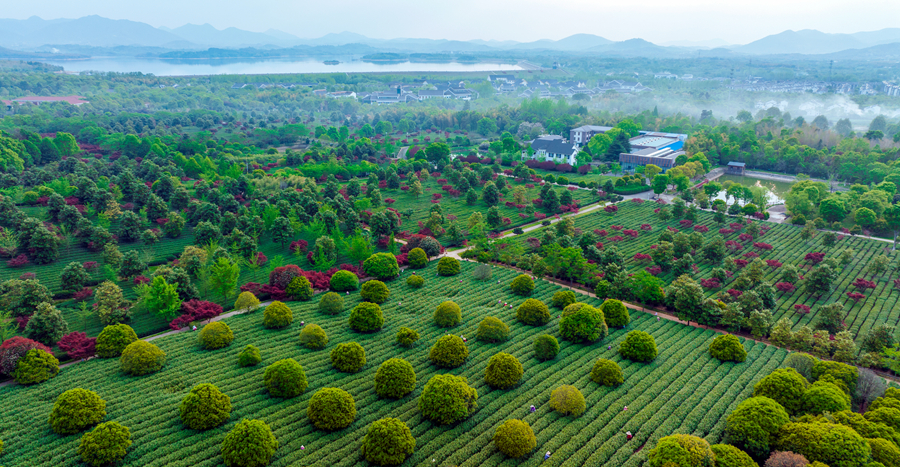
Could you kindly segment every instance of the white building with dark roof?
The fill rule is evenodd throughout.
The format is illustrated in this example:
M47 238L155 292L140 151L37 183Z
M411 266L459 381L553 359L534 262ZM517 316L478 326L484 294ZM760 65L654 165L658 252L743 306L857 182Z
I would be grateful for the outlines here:
M565 140L560 136L554 135L540 136L531 142L531 147L534 153L530 156L532 160L540 160L551 161L559 164L564 163L574 165L578 164L576 158L579 151L575 145Z
M577 147L580 147L588 143L591 138L595 135L604 133L613 128L607 126L583 125L583 126L570 130L570 136L569 140Z

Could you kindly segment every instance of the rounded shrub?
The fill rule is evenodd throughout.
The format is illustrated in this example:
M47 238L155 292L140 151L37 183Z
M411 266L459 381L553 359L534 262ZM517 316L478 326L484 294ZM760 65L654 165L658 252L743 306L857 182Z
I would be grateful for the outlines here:
M874 423L882 423L896 430L900 430L900 410L890 407L880 407L877 409L867 411L864 415L865 419Z
M424 250L417 247L409 251L407 257L410 268L415 269L421 269L427 266L429 260L428 256Z
M444 301L436 308L433 316L435 323L440 327L452 327L461 323L461 309L454 301Z
M239 366L244 367L248 367L258 365L261 361L261 356L260 352L258 348L252 345L248 345L238 354L238 362Z
M516 357L508 353L500 352L491 357L488 363L485 373L485 382L490 386L496 389L508 389L518 384L523 374L523 367Z
M780 428L776 449L782 451L790 451L804 456L811 462L819 462L834 467L844 467L861 465L860 459L867 459L872 451L866 440L850 427L828 423L789 423Z
M773 448L780 428L790 421L788 412L777 402L767 397L751 397L740 403L737 408L728 415L726 422L726 432L729 443L745 451L755 458L765 458Z
M514 294L523 296L527 296L531 294L535 287L534 282L530 276L523 274L521 274L512 280L510 287Z
M330 355L332 366L339 371L347 373L354 373L360 370L366 363L366 357L364 348L359 344L354 341L349 343L342 343L338 345L331 351Z
M228 325L222 321L217 321L206 324L199 333L199 340L202 347L206 349L217 349L225 347L231 344L234 338L234 334Z
M437 270L438 275L443 276L454 276L460 273L460 263L458 259L448 256L444 256L438 261Z
M107 325L100 333L97 338L95 347L97 356L104 358L115 358L121 356L123 350L130 344L138 339L137 335L131 327L125 324Z
M469 351L465 343L460 336L448 335L439 338L431 348L429 354L429 360L440 367L447 368L455 368L463 364L469 355Z
M367 433L362 442L362 454L369 463L381 466L393 466L402 464L414 450L416 442L410 430L404 422L394 418L385 418L373 422L369 427Z
M565 416L571 415L576 417L582 414L586 408L586 404L585 399L581 392L575 387L570 385L564 385L554 389L551 393L551 397L549 403L551 408L556 411Z
M305 276L295 276L291 281L285 291L288 296L295 300L302 301L307 301L311 299L314 293L311 283Z
M343 298L340 294L333 292L328 292L323 295L319 301L318 308L321 313L328 315L336 315L342 312L344 308L344 303Z
M352 395L342 389L334 388L324 388L317 391L310 399L307 410L307 416L317 428L331 431L343 429L348 426L355 420L357 412Z
M221 446L223 461L227 467L262 467L269 464L273 455L279 444L269 426L261 420L252 420L242 419L225 437Z
M534 353L536 358L541 361L546 361L554 359L558 353L560 348L559 344L556 338L551 335L545 334L535 338L533 346L534 348Z
M527 299L517 308L516 317L518 321L531 326L542 326L549 322L551 318L548 307L540 300L530 298Z
M364 283L361 288L360 295L364 301L379 304L383 303L388 299L390 292L387 286L383 282L376 280L371 280Z
M106 415L106 403L97 393L80 388L76 388L65 391L57 398L49 417L49 424L54 432L61 435L75 434L101 422Z
M328 342L328 338L324 330L319 325L313 324L308 324L300 331L300 344L306 348L315 350L324 348Z
M817 381L810 386L804 394L803 401L803 412L817 415L826 412L833 413L850 409L850 397L836 385L832 383L824 381Z
M405 360L397 358L391 358L382 363L376 373L375 378L375 391L381 397L397 399L401 398L409 394L415 389L416 379L415 371L410 363Z
M234 308L237 310L243 310L247 312L251 312L255 311L259 307L260 303L259 299L252 293L248 291L245 291L240 293L234 304Z
M476 334L476 338L481 341L494 343L498 342L502 342L508 339L510 329L509 326L499 319L494 317L485 317L479 324Z
M789 415L799 414L802 408L803 396L809 384L807 380L792 368L779 368L763 378L754 386L753 397L761 396L770 398L784 407L787 411Z
M400 271L396 258L392 253L375 253L365 260L363 264L363 270L365 274L379 280L389 280L397 277Z
M598 359L595 363L590 374L593 381L604 386L616 386L624 382L623 372L617 363L607 359Z
M658 353L654 338L649 334L643 331L635 330L629 332L626 336L625 340L620 344L618 351L623 357L636 362L648 362L654 360Z
M494 443L500 451L510 457L517 458L524 456L533 450L536 446L536 438L529 424L521 420L513 419L506 421L496 429L493 439Z
M821 378L825 375L830 375L843 381L846 386L851 389L855 389L858 377L858 369L854 366L845 363L834 361L817 361L812 368L812 377L817 380Z
M77 451L83 462L96 467L108 465L119 461L127 454L127 450L132 443L129 429L116 422L106 422L100 424L91 431L82 435Z
M232 408L230 398L212 384L205 383L195 386L185 397L180 404L180 416L183 424L187 427L194 430L206 430L219 426L227 421L230 416Z
M710 445L705 439L690 435L682 434L677 434L660 438L655 447L648 454L649 466L654 467L662 467L670 465L676 465L680 467L709 467L715 465L715 456Z
M152 343L142 340L138 340L128 345L122 353L120 360L120 366L123 372L136 376L150 374L160 370L164 366L166 359L166 354L158 347Z
M601 307L606 323L608 327L624 327L630 323L630 316L626 306L621 301L612 299L606 299L603 303Z
M419 338L419 335L416 331L406 327L401 327L398 331L396 337L398 344L404 347L412 347Z
M380 330L383 326L384 322L384 318L380 306L374 303L366 302L362 302L352 309L349 319L349 324L352 329L359 332L372 332Z
M50 353L41 349L35 348L28 351L25 355L17 361L13 376L16 382L23 385L29 385L43 382L56 376L59 372L59 362L57 358Z
M331 289L336 292L344 292L357 290L359 286L359 278L353 272L345 270L338 270L331 276L329 284Z
M785 361L784 364L786 367L793 368L807 380L812 380L812 369L818 361L818 359L806 353L798 352L792 352Z
M407 285L415 289L420 288L424 286L424 278L418 275L411 275L407 278L406 283Z
M871 449L873 461L878 462L886 466L896 466L900 465L900 449L893 443L883 438L867 439Z
M758 467L758 464L745 452L733 446L725 444L718 444L710 446L715 456L715 467Z
M569 290L562 290L554 293L551 302L553 307L560 309L563 309L569 305L577 301L576 297L573 291Z
M730 334L723 334L715 337L709 347L709 352L712 357L724 362L730 361L739 363L746 361L747 353L738 337Z
M468 417L477 408L477 390L469 386L465 377L446 374L433 376L425 386L419 400L419 408L425 418L442 425L455 423Z
M308 386L306 375L301 365L293 359L287 358L276 362L268 366L265 371L264 380L265 385L271 396L283 398L293 398L303 393Z
M283 303L279 301L274 301L269 305L267 306L264 312L264 316L263 325L267 328L272 328L274 329L287 327L293 322L293 314L291 309Z
M560 333L564 339L573 342L593 342L604 339L608 334L608 327L606 324L603 313L590 305L577 302L566 307L563 311L559 326Z

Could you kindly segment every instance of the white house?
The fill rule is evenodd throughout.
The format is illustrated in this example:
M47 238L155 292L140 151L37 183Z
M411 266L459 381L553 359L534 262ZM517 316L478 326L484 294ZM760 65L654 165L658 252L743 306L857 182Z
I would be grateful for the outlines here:
M553 135L548 135L539 137L532 141L531 146L533 153L530 158L533 160L540 160L551 161L557 163L566 163L575 166L577 163L578 148L573 144L566 141L561 136ZM527 157L527 153L523 153L523 157Z

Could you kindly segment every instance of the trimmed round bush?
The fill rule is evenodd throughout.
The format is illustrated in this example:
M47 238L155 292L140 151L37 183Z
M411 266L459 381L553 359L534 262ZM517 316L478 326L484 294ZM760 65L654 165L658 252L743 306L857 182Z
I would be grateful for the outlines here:
M593 366L591 373L591 379L597 383L606 386L616 386L624 382L623 372L617 363L607 359L598 359Z
M404 347L412 347L419 338L419 335L416 331L406 327L401 327L398 331L396 337L398 344Z
M454 276L460 273L460 263L458 259L448 256L443 256L438 262L437 268L437 272L439 276Z
M654 338L649 334L643 331L635 330L629 332L626 336L625 340L621 343L618 350L623 357L636 362L648 362L654 360L658 353Z
M352 395L342 389L334 388L321 388L310 399L307 410L307 416L317 428L330 431L339 430L349 426L355 419L357 412Z
M328 338L324 330L319 325L313 324L308 324L300 331L300 344L306 348L315 350L324 348L328 342Z
M790 421L788 412L774 400L767 397L751 397L740 403L737 408L728 415L726 422L726 432L729 443L745 451L755 458L763 458L768 455L777 440L778 430Z
M368 462L376 465L385 466L401 465L414 451L416 442L410 430L404 422L394 418L385 418L373 422L369 427L367 433L362 442L362 454Z
M746 361L747 353L738 337L730 334L723 334L715 337L709 347L709 352L712 357L724 362L730 361L740 363Z
M128 345L124 350L120 359L120 366L123 372L135 376L150 374L160 370L164 366L166 359L166 354L158 347L152 343L142 340L138 340Z
M444 327L444 328L456 326L461 322L461 309L454 301L443 301L436 309L433 316L435 323L440 327Z
M516 357L507 353L501 352L492 356L489 361L485 373L485 382L490 386L496 389L508 389L518 384L524 372L521 364Z
M243 419L226 435L221 446L223 461L227 467L262 467L269 464L273 455L279 444L269 426L261 420L251 420Z
M465 343L460 336L453 335L449 335L439 338L429 351L429 360L440 367L447 368L455 368L463 364L469 355L469 351Z
M556 411L565 416L571 415L576 417L582 414L586 408L586 404L585 399L581 392L575 387L570 385L564 385L552 390L551 397L549 403L551 408Z
M535 338L533 346L534 348L534 353L536 358L541 361L546 361L554 359L558 353L560 348L559 344L556 338L548 334L544 334Z
M82 436L77 451L83 462L96 467L112 464L122 459L127 453L128 448L132 443L129 429L116 422L106 422L100 424L91 431Z
M512 280L510 287L514 294L523 296L527 296L531 294L535 287L534 282L530 276L523 274L521 274Z
M379 366L375 376L375 391L381 397L397 399L401 398L409 394L415 389L416 379L415 371L410 363L405 360L398 358L392 358L387 360Z
M896 430L900 430L900 410L889 407L881 407L877 409L867 411L864 415L865 419L874 423L882 423Z
M608 329L602 312L591 306L583 303L575 303L566 307L563 311L559 326L560 333L564 339L573 342L593 342L601 340L608 335Z
M344 303L343 298L340 294L333 292L328 292L323 295L319 301L318 308L321 313L328 315L336 315L342 312L344 308Z
M817 381L810 386L805 393L803 399L803 408L804 412L817 415L826 412L833 413L850 409L850 397L836 385L832 383L824 381Z
M812 377L816 380L827 374L843 381L848 388L855 389L858 377L858 371L856 367L848 364L835 361L827 361L823 360L815 363L812 370Z
M510 457L517 458L524 456L533 450L536 446L536 438L529 424L521 420L514 419L505 421L502 425L497 428L493 437L493 441L499 450Z
M293 314L291 309L283 303L279 301L274 301L269 305L267 306L264 312L264 316L263 325L267 328L271 328L275 329L287 327L293 322Z
M715 465L715 456L709 444L705 439L690 435L682 434L677 434L660 438L655 447L649 452L648 459L651 467L662 467L670 465L676 465L680 467L709 467Z
M494 317L485 317L479 324L476 334L476 338L481 341L495 343L504 341L508 339L510 329L509 326L499 319Z
M562 290L554 293L551 301L553 308L563 309L569 305L578 301L573 291L569 290Z
M710 446L715 456L715 467L758 467L758 464L745 452L733 446L725 444L718 444Z
M295 276L291 281L285 291L288 296L295 300L302 301L307 301L311 299L314 293L310 281L304 276Z
M234 334L228 325L222 321L217 321L206 324L199 333L199 340L203 349L219 349L227 346L231 344L234 338Z
M446 374L433 376L425 386L419 400L419 408L424 417L440 425L453 424L466 418L477 408L477 390L469 386L465 377Z
M338 292L344 292L357 290L359 286L359 278L353 272L345 270L336 271L331 277L329 283L331 290Z
M194 387L182 401L180 407L180 416L183 424L187 427L194 430L206 430L219 426L227 421L230 416L232 408L230 397L223 393L215 386L211 384L205 383Z
M17 361L13 376L17 383L24 385L37 384L45 381L56 376L59 372L59 362L57 358L50 353L38 348L35 348L28 351L25 355Z
M248 291L240 293L234 304L234 309L239 310L244 310L248 312L253 312L259 307L260 303L259 299L252 293Z
M407 256L409 267L413 269L421 269L427 266L429 260L428 256L424 250L417 247L409 251Z
M809 384L805 378L792 368L779 368L763 378L754 386L753 397L759 396L768 397L783 406L787 411L789 415L799 414L802 408L803 396Z
M363 270L365 274L379 280L389 280L398 276L400 271L396 258L392 253L375 253L365 260L363 264Z
M283 398L292 398L297 396L304 392L308 385L306 376L302 366L295 359L287 358L276 362L268 366L265 371L264 380L265 385L271 396Z
M873 461L878 462L886 466L896 466L900 465L900 449L893 443L883 438L867 439L871 449Z
M411 275L407 278L406 283L407 285L415 289L418 289L424 286L424 278L418 275Z
M239 366L244 367L248 367L258 365L261 361L261 356L260 352L258 348L252 345L248 345L238 354L238 362Z
M376 280L371 280L364 283L361 288L360 295L364 301L379 304L383 303L388 299L390 292L387 286L383 282Z
M894 398L888 397L878 397L868 406L867 410L874 410L883 407L888 407L898 409L900 409L900 400Z
M601 307L606 323L608 327L624 327L630 323L630 316L626 306L621 301L612 299L606 299L603 303Z
M102 358L115 358L121 356L123 350L130 344L138 339L137 335L131 327L125 324L107 325L97 337L95 349L96 349L96 355Z
M380 306L374 303L366 302L362 302L352 309L349 319L349 324L352 329L359 332L372 332L380 330L383 326L384 322L384 318Z
M788 423L780 429L777 443L775 449L783 451L790 451L804 456L811 462L820 462L831 467L848 467L861 465L861 460L869 458L871 449L865 439L850 427L827 423Z
M338 345L332 350L330 355L332 366L339 371L347 373L354 373L360 370L366 363L365 349L360 345L354 341L349 343L342 343Z
M75 434L101 422L106 415L106 403L97 393L80 388L76 388L65 391L57 398L49 417L49 424L54 432L61 435Z
M540 300L530 298L527 299L517 308L516 317L518 321L531 326L542 326L549 322L551 318L548 307Z

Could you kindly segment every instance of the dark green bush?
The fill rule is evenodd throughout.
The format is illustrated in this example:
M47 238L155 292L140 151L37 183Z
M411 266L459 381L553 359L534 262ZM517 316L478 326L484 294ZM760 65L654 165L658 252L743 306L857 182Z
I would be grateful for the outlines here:
M873 461L878 462L886 466L900 466L900 449L893 443L887 440L878 438L878 439L867 439L871 449Z
M41 349L33 348L17 361L13 376L16 381L20 384L25 385L40 383L56 376L59 372L59 361L51 354Z
M132 443L129 429L116 422L106 422L100 424L91 431L82 436L77 452L83 461L88 464L97 467L112 464L122 459L127 453L127 449Z
M861 465L861 460L870 458L871 449L865 439L849 427L827 423L788 423L781 428L775 449L783 451L790 451L804 456L811 462L821 462L831 467L848 467Z
M510 329L508 325L507 325L499 319L494 317L485 317L480 323L477 329L476 336L479 341L495 343L504 341L508 339Z
M375 375L375 390L378 395L382 397L397 399L401 398L409 394L415 389L416 379L415 371L410 363L405 360L397 358L391 358L381 364Z
M763 378L755 385L753 395L754 397L761 396L768 397L783 406L787 411L789 415L799 414L802 408L803 396L809 384L807 380L792 368L779 368Z
M396 259L394 255L390 253L375 253L365 260L363 264L363 270L365 274L379 280L389 280L398 276L400 270Z
M258 348L252 345L247 345L239 354L238 358L238 362L239 366L244 367L255 366L261 362L261 356Z
M228 325L222 321L217 321L206 324L199 333L199 340L203 348L208 349L218 349L230 345L234 338L234 334Z
M358 289L359 285L359 278L352 272L344 270L338 270L332 276L329 283L332 291L339 292L353 291Z
M591 379L597 383L606 386L616 386L624 382L623 372L617 363L606 359L598 359L591 371Z
M654 467L667 467L672 464L681 467L710 467L715 465L715 456L709 444L705 439L690 435L682 434L676 434L660 438L656 445L648 454L649 466Z
M490 386L496 389L508 389L518 384L524 372L521 363L514 356L504 352L500 352L491 357L488 363L485 373L485 382Z
M414 451L416 442L409 429L404 422L394 418L385 418L373 422L369 427L367 433L362 442L362 454L369 463L382 466L402 464Z
M410 275L406 281L407 285L415 289L421 288L424 284L424 278L418 275Z
M514 419L505 421L502 425L497 428L493 437L493 441L499 450L510 457L517 458L524 456L533 450L536 446L536 438L529 424L521 420Z
M137 376L149 374L158 371L164 366L166 359L166 354L154 344L142 340L138 340L128 345L124 350L120 359L120 366L123 372L132 375Z
M630 323L630 316L626 306L621 301L612 299L606 299L602 304L601 309L608 327L624 327Z
M551 301L554 308L563 309L569 305L577 301L575 294L569 290L562 290L554 293Z
M577 303L577 302L566 307L563 311L559 326L560 333L564 339L573 342L593 342L604 339L608 334L608 329L602 312L591 306L583 303Z
M242 419L224 438L221 448L224 464L229 467L262 467L269 464L273 455L279 444L268 425L260 420L252 420Z
M324 314L331 315L336 315L342 312L344 308L344 303L343 298L340 294L333 292L325 293L320 300L318 306L319 311Z
M295 276L291 281L285 291L286 294L294 300L303 301L307 301L311 299L314 293L312 286L308 279L304 276Z
M265 385L271 396L283 398L293 398L303 393L308 386L307 379L303 368L298 362L291 358L287 358L276 362L268 366L265 371L264 380Z
M420 248L414 248L408 252L407 258L410 268L415 269L419 269L423 268L427 266L429 260L428 256L425 251Z
M461 321L461 309L454 301L443 301L436 309L433 316L435 323L440 327L452 327L458 325Z
M833 361L826 361L822 360L815 363L812 370L812 377L816 380L827 374L843 381L849 389L854 390L858 379L858 371L856 367L844 363Z
M232 408L230 398L212 384L204 383L194 387L182 401L180 408L180 414L182 422L186 427L196 430L206 430L219 426L227 421L230 416Z
M130 344L138 339L137 335L131 327L125 324L107 325L100 333L97 338L95 347L97 356L104 358L115 358L121 356L122 351Z
M381 304L387 300L390 294L388 287L383 282L376 280L369 280L362 285L360 293L361 298L365 301L377 304Z
M416 331L406 327L401 327L398 331L396 337L398 344L404 347L411 347L419 339L419 335Z
M106 415L106 403L97 393L80 388L76 388L65 391L57 398L49 418L49 424L54 432L61 435L69 435L83 431L87 428L101 422Z
M546 361L554 359L558 353L560 347L556 338L547 334L536 337L533 344L534 352L536 358L541 361Z
M803 408L804 412L812 414L820 414L824 412L832 413L850 409L850 397L835 384L823 381L817 381L810 386L804 394L803 403Z
M786 367L793 368L800 374L809 381L812 380L812 369L818 359L806 353L798 352L792 352L786 360L784 364Z
M551 318L548 307L540 300L528 298L517 309L516 316L518 321L528 325L537 326L545 325Z
M513 279L510 285L512 292L518 295L527 296L531 294L535 287L534 282L530 276L524 274L520 274L520 275Z
M447 374L433 376L425 386L419 400L419 408L425 418L442 425L455 423L468 417L477 408L477 391L468 385L467 379L464 377Z
M440 367L447 368L455 368L463 364L469 355L469 351L464 341L459 336L451 335L440 337L429 351L429 360Z
M328 338L324 330L319 326L315 324L308 324L300 331L300 345L301 345L307 348L315 350L324 348L328 342Z
M790 421L789 415L782 405L770 398L761 396L748 398L739 404L737 408L728 415L726 423L726 432L729 443L747 452L752 456L758 458L763 458L768 455L777 440L779 429Z
M643 331L635 330L629 332L626 336L625 340L619 345L619 352L623 357L636 362L648 362L654 360L658 353L654 338L649 334Z
M289 326L293 320L293 314L291 309L283 303L279 301L274 301L269 305L267 306L264 312L264 316L263 325L267 328L283 328Z
M460 263L458 259L448 256L444 256L438 261L437 270L438 275L443 276L454 276L460 273Z
M712 357L724 362L730 361L739 363L746 361L747 353L738 337L730 334L723 334L715 337L709 347L709 352Z
M358 371L365 365L366 361L365 351L361 345L355 342L343 343L338 345L332 350L330 355L332 366L339 371L347 373L354 373Z
M556 411L565 416L571 415L576 417L582 414L586 408L586 404L585 399L581 392L575 387L570 385L564 385L552 390L551 397L549 402L551 409Z
M718 444L710 446L715 456L715 467L758 467L758 464L745 452L733 446L725 444Z
M359 332L372 332L380 330L385 322L381 308L376 303L361 302L350 312L349 324L352 329Z
M317 391L310 399L307 410L307 416L317 428L331 431L343 429L351 424L355 419L357 412L354 399L348 392L337 388L324 388Z

